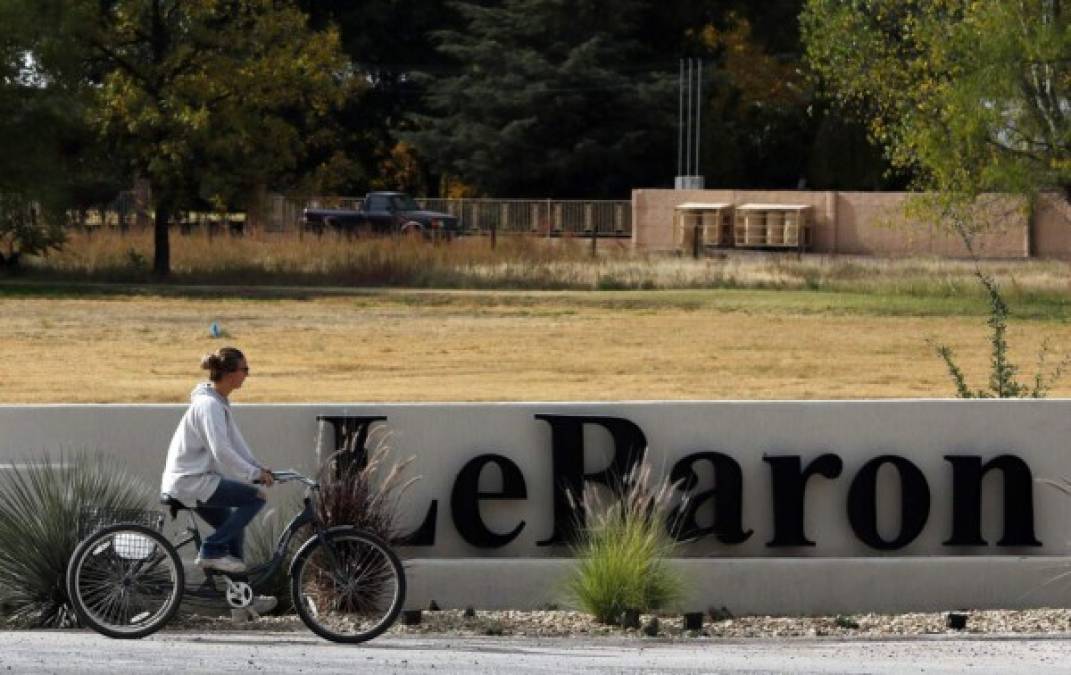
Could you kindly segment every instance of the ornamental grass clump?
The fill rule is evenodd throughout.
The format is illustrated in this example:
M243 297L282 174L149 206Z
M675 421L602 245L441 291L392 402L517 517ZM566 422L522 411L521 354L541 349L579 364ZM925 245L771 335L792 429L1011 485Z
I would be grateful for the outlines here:
M54 460L46 456L20 465L0 465L0 583L10 614L7 620L19 626L56 628L75 625L75 619L66 593L65 576L68 562L78 542L78 524L83 508L96 508L102 511L144 509L150 493L147 487L130 474L116 460L94 455L80 454L73 457Z
M321 469L318 507L321 518L326 526L352 525L377 535L388 542L398 537L398 518L401 512L400 501L405 492L419 477L404 478L404 474L414 457L390 463L391 448L388 443L389 435L380 436L369 451L359 446L358 433L344 433L341 449L330 456Z
M672 508L676 487L665 480L657 484L652 483L650 466L644 461L623 478L610 498L591 483L586 487L580 504L571 495L578 517L578 539L573 548L577 563L567 587L568 594L575 603L601 623L616 624L626 610L649 612L665 608L678 600L683 592L683 579L668 567L667 561L677 545L670 532L673 527Z

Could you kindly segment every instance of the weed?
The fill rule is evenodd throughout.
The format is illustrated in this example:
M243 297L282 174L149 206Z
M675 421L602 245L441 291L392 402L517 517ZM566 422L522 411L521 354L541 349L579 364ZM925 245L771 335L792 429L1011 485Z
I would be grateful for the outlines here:
M990 311L986 322L990 331L990 375L987 389L971 389L967 383L964 373L955 360L953 351L948 345L931 341L931 345L945 364L959 398L1044 398L1071 363L1071 355L1066 356L1052 368L1047 371L1046 364L1051 344L1043 342L1038 354L1038 366L1032 382L1028 384L1020 382L1017 377L1019 369L1009 358L1007 339L1008 306L1003 298L995 281L979 269L977 276L987 292Z
M505 624L499 621L492 620L484 624L481 629L481 633L486 636L501 636L505 634L506 630Z
M126 253L126 264L130 271L136 273L146 272L149 268L148 261L145 255L133 247L129 247Z
M834 625L839 628L851 630L857 630L860 628L860 624L850 616L840 615L835 616Z

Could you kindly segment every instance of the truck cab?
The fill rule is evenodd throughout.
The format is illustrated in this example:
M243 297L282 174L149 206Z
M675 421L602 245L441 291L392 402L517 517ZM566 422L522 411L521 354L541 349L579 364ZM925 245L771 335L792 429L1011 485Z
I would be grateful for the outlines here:
M449 238L459 234L461 230L459 219L450 214L423 209L408 193L392 191L377 191L368 193L355 209L330 209L306 208L303 213L302 224L305 230L321 232L328 228L347 234L399 234Z

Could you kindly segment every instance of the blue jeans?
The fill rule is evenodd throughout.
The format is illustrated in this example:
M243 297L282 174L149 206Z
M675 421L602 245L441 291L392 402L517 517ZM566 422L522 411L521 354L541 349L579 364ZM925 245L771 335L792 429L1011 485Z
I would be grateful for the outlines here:
M244 529L266 503L257 488L240 482L222 478L215 492L204 502L199 502L195 512L216 530L204 540L200 552L201 558L217 558L229 555L242 559Z

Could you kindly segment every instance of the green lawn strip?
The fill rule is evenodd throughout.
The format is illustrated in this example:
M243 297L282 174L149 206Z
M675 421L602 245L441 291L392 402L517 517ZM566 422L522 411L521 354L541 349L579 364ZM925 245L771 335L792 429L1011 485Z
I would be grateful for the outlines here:
M72 299L83 297L165 297L269 301L286 300L308 300L324 297L350 297L357 306L397 304L415 307L470 309L488 309L506 307L546 308L550 306L615 310L679 310L778 314L909 317L958 316L986 316L989 308L981 294L970 293L958 296L887 292L854 292L827 290L710 289L622 291L555 291L380 289L334 287L240 286L198 286L174 284L88 284L49 282L4 281L0 283L0 298L45 297ZM1012 319L1064 322L1071 320L1071 296L1054 292L1015 289L1005 292Z

